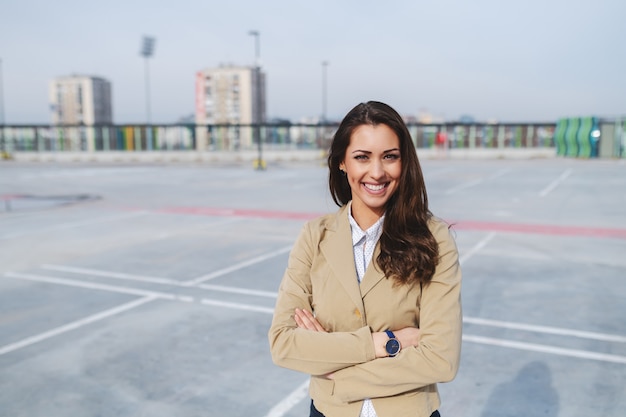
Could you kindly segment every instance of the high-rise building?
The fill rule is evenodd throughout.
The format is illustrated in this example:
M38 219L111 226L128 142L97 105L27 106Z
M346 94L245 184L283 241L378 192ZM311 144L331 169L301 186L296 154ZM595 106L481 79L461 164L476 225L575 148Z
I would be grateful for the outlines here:
M264 122L266 118L265 74L254 67L243 67L230 65L198 71L196 75L195 116L196 123L200 125L211 124L224 124L247 125ZM250 146L253 137L251 128L245 128L233 130L229 139L231 147Z
M111 83L103 78L83 75L70 75L72 76L54 78L49 84L49 100L53 124L89 125L112 123Z

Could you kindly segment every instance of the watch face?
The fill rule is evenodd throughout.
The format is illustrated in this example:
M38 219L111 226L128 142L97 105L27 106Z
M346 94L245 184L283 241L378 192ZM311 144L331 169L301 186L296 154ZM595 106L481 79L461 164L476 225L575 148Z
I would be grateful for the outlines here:
M386 344L386 349L387 353L391 356L395 356L400 350L400 344L398 340L394 338L395 339L389 339Z

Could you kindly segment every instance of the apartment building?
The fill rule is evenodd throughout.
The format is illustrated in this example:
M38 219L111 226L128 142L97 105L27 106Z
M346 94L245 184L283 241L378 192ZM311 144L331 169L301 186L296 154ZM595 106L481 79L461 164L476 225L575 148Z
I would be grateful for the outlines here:
M56 125L81 125L85 127L80 129L70 128L62 128L65 146L90 151L94 151L96 147L96 142L102 143L104 139L102 129L92 127L96 125L104 125L113 123L112 116L111 83L103 78L83 75L72 75L53 79L49 83L49 99L52 123Z
M249 67L226 65L215 68L210 68L198 71L196 75L195 112L195 120L198 125L245 125L239 128L229 130L228 138L217 134L212 136L204 129L199 129L200 137L209 147L216 139L228 141L227 147L234 149L250 146L254 139L253 128L247 125L262 123L266 120L266 103L265 74L261 71L257 72L254 67Z
M104 78L81 75L70 75L72 76L58 77L49 82L49 98L52 120L52 124L91 125L112 123L111 83Z

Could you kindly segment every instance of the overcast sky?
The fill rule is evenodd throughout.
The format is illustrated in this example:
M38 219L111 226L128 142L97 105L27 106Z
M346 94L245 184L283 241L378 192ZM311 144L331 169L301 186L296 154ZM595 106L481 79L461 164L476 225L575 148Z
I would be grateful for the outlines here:
M0 52L5 122L10 123L49 123L48 82L55 77L77 73L104 77L112 83L114 121L118 123L146 121L144 60L139 54L142 36L149 35L156 37L155 55L149 60L153 122L173 122L193 113L195 71L225 63L252 65L254 61L254 39L248 31L259 30L262 67L267 74L268 116L297 120L303 117L316 117L322 113L322 61L328 60L328 117L339 119L358 102L374 99L386 102L403 114L416 114L422 110L451 121L467 114L481 121L552 121L565 116L593 115L608 117L626 114L626 0L523 0L442 0L420 1L321 0L311 1L283 0L243 1L135 0L0 0Z

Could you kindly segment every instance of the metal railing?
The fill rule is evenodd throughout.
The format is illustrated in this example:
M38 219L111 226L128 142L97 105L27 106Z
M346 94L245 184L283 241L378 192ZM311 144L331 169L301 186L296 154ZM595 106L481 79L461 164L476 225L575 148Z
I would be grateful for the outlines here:
M4 152L42 152L83 151L88 152L111 151L166 151L170 150L207 151L240 151L256 149L257 145L254 134L255 125L202 125L190 124L138 125L10 125L0 126L0 150ZM536 123L470 124L451 123L447 124L407 124L416 148L435 147L437 134L443 132L447 148L521 148L554 147L555 124ZM283 149L327 149L338 124L260 124L261 139L264 149L278 150Z

